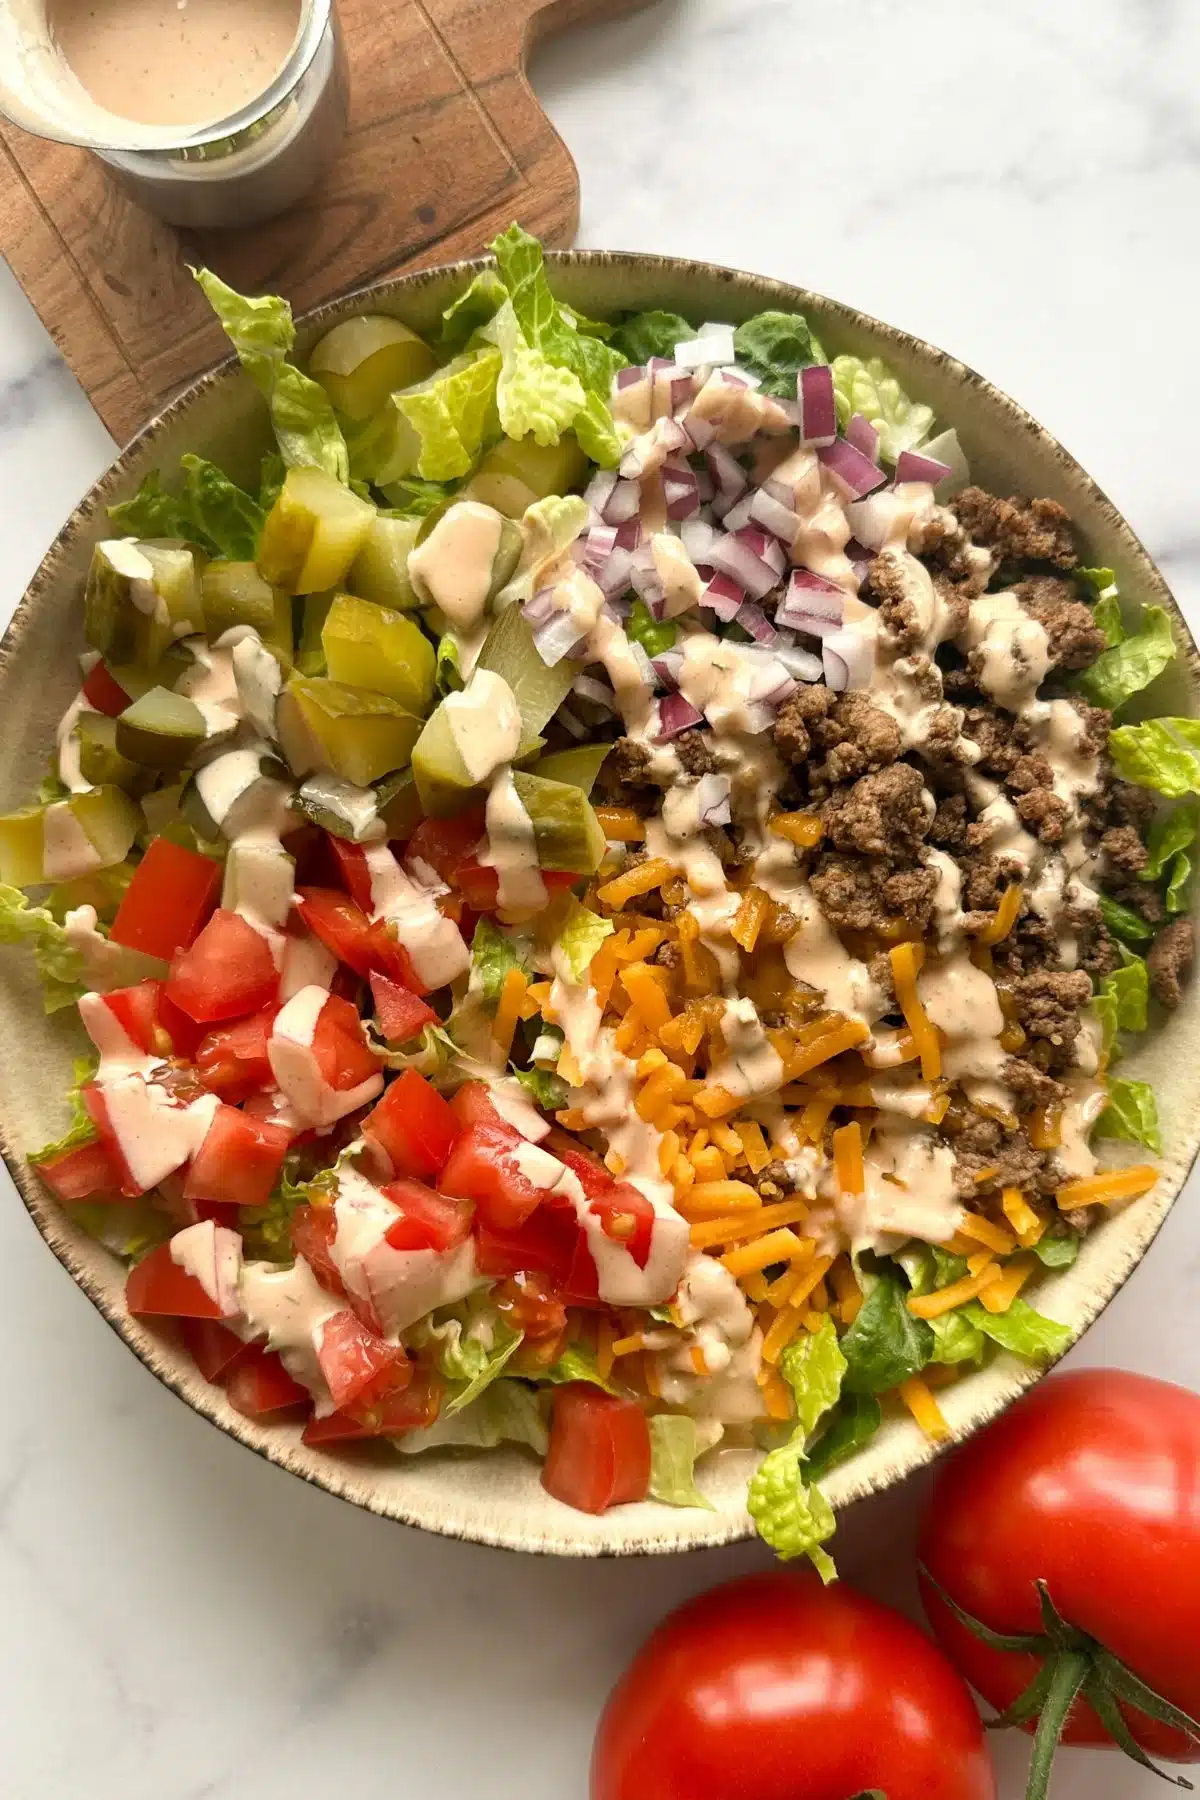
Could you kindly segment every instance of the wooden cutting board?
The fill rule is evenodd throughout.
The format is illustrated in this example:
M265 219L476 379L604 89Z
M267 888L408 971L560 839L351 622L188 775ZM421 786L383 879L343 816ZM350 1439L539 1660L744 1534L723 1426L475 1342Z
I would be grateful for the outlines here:
M225 341L185 265L205 263L242 291L281 291L300 313L346 291L399 271L475 254L514 218L554 247L570 243L578 222L578 179L573 160L531 91L525 63L536 38L570 24L628 10L640 0L338 0L350 66L350 123L340 156L321 184L293 211L245 232L184 232L149 216L111 182L98 158L0 124L0 248L111 434L121 443L150 418L168 396L224 355Z

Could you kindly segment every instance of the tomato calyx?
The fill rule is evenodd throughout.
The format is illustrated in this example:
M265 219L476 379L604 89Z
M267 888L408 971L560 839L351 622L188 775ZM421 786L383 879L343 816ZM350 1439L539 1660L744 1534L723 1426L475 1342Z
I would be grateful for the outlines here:
M966 1611L922 1564L921 1574L956 1619L984 1645L997 1652L1035 1656L1042 1664L1033 1680L1009 1707L985 1724L990 1729L1027 1726L1036 1720L1026 1800L1046 1800L1054 1756L1073 1704L1081 1697L1089 1703L1116 1746L1145 1769L1179 1788L1192 1791L1192 1782L1161 1769L1136 1742L1121 1709L1123 1704L1200 1741L1200 1723L1147 1685L1097 1639L1066 1621L1056 1609L1045 1580L1035 1581L1044 1630L1040 1633L1006 1634L995 1631Z

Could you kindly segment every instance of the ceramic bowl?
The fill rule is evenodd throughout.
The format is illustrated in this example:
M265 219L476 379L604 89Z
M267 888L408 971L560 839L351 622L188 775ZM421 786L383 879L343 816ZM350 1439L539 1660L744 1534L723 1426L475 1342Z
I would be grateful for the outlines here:
M62 1132L72 1057L83 1045L77 1023L43 1016L39 986L23 954L4 951L0 992L0 1147L37 1228L92 1302L146 1365L196 1411L279 1466L358 1505L425 1529L492 1545L558 1555L666 1553L729 1542L752 1534L743 1501L754 1458L747 1451L717 1453L700 1481L715 1510L677 1510L650 1504L623 1506L598 1519L570 1510L543 1492L534 1461L515 1449L471 1457L449 1451L408 1459L377 1447L336 1455L306 1449L295 1425L250 1423L203 1380L175 1337L128 1317L123 1304L124 1268L57 1208L22 1155ZM1127 523L1073 458L1024 411L963 364L915 338L814 293L716 266L658 257L578 252L552 257L551 279L561 296L591 316L657 306L692 317L742 320L767 307L803 311L829 351L885 357L907 392L933 405L940 423L956 425L976 480L995 491L1049 496L1064 504L1081 534L1091 564L1112 566L1124 593L1167 607L1186 652L1158 684L1156 711L1196 711L1197 652L1167 585ZM194 383L140 433L78 506L45 557L0 647L0 703L7 753L0 781L0 808L21 804L43 773L55 723L76 690L82 637L80 595L92 543L105 532L105 506L130 495L150 469L172 472L182 451L205 453L252 485L268 437L264 408L251 384L230 361ZM1200 1000L1198 985L1175 1014L1128 1059L1127 1072L1151 1081L1158 1094L1165 1146L1160 1183L1149 1197L1100 1222L1071 1269L1040 1284L1037 1304L1079 1335L1136 1269L1182 1186L1200 1142L1200 1059L1193 1054ZM327 306L302 322L300 349L341 318L369 305L426 332L481 264L463 263L394 280ZM865 1450L831 1474L824 1486L835 1508L896 1483L936 1454L913 1422L895 1416ZM1005 1355L944 1393L944 1410L955 1438L963 1439L1038 1378L1038 1371Z

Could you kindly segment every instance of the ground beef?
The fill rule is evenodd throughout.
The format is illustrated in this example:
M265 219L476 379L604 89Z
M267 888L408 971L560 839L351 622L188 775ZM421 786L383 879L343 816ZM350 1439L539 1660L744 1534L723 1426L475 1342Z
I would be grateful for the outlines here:
M894 763L900 755L901 743L898 727L892 718L872 705L865 694L856 692L841 696L835 711L822 735L828 738L831 726L838 732L838 741L831 745L823 763L810 773L814 784L826 787L853 780Z
M961 490L952 503L958 521L974 541L995 551L1002 558L1017 561L1049 562L1062 569L1072 569L1077 562L1070 519L1059 503L1046 499L1023 500L1016 497L1005 500L971 485Z
M944 584L949 584L967 600L984 592L995 564L994 555L972 542L949 510L940 508L910 534L910 544L934 572L934 585L944 594Z
M889 1005L895 1001L894 975L890 957L886 952L881 952L869 959L868 969L872 982Z
M1020 1111L1061 1103L1066 1093L1064 1085L1046 1074L1034 1064L1020 1057L1011 1057L1004 1066L1002 1081L1015 1095Z
M866 931L877 930L888 914L879 889L880 867L863 858L823 853L811 880L812 890L826 918L836 930Z
M1136 875L1147 866L1148 857L1146 849L1137 831L1130 825L1110 827L1102 835L1099 848L1111 868Z
M660 944L653 953L651 960L655 965L672 970L679 968L682 962L682 954L679 946L676 942L668 940Z
M1013 590L1027 611L1043 626L1048 638L1052 667L1075 670L1089 666L1107 646L1106 634L1096 623L1091 609L1080 599L1072 585L1056 577L1038 576L1021 583Z
M951 851L958 851L966 848L967 834L966 800L964 794L958 793L947 796L940 800L928 834L928 842L935 847Z
M1111 780L1111 776L1107 768L1107 754L1109 734L1112 727L1112 712L1108 709L1090 704L1080 696L1072 694L1066 697L1083 722L1085 728L1082 735L1081 750L1100 757L1106 767L1102 772Z
M674 742L674 747L682 768L688 774L697 777L716 772L717 762L711 748L712 734L698 729L691 729L681 734Z
M926 635L919 602L919 589L914 593L915 584L923 578L893 552L884 551L869 564L865 582L867 598L877 601L883 627L892 647L902 656L921 649ZM955 621L954 628L945 633L953 637L965 622L968 603L966 596L944 576L938 576L939 590Z
M1033 912L1025 911L1008 937L995 947L994 954L998 972L1015 977L1059 968L1061 960L1057 930Z
M1147 957L1150 985L1155 996L1164 1006L1173 1009L1181 1003L1183 986L1190 974L1194 955L1194 932L1191 920L1177 919L1165 927L1158 935Z
M1060 1049L1073 1043L1080 1029L1080 1012L1090 1001L1092 989L1088 975L1082 970L1066 971L1040 970L1018 976L1011 988L1018 1020L1030 1038L1044 1039Z
M979 746L981 753L976 769L981 774L994 778L1005 778L1012 772L1020 757L1020 751L1013 737L1013 722L1011 716L1002 714L992 706L971 706L964 714L963 733Z
M613 805L631 807L644 816L657 810L661 802L661 790L649 780L650 753L646 746L626 736L616 741L598 776L598 787L606 802Z
M802 684L797 693L780 707L774 729L775 745L785 762L794 765L806 763L811 756L815 742L820 742L820 728L834 708L837 696L823 685Z
M1068 804L1048 787L1038 787L1023 795L1016 801L1016 809L1022 821L1033 829L1042 841L1049 844L1062 842L1070 815Z
M1110 934L1099 910L1094 907L1068 907L1066 917L1068 927L1076 936L1078 965L1094 976L1101 977L1111 972L1118 966L1120 959L1116 941Z
M964 744L962 732L963 710L948 703L937 705L927 719L924 740L921 745L920 753L924 761L933 767L941 778L951 767L969 762L969 751Z
M786 1164L781 1161L772 1161L756 1173L746 1170L737 1172L737 1178L754 1188L764 1201L769 1202L781 1199L794 1190L794 1185L789 1177Z
M849 788L838 791L826 801L822 812L827 833L836 848L894 860L914 860L927 833L934 809L928 804L921 773L909 764L898 763L889 768L862 777Z
M1108 817L1117 825L1128 825L1140 834L1147 828L1157 809L1156 795L1151 791L1120 779L1113 779L1106 792Z
M980 1113L962 1100L953 1102L941 1128L955 1155L955 1189L961 1199L977 1199L984 1194L1012 1186L1036 1196L1049 1191L1058 1183L1048 1166L1047 1154L1034 1149L1022 1131L1008 1131L1000 1122ZM976 1179L986 1170L995 1170L983 1181Z
M1019 867L1010 859L998 857L989 850L972 849L958 859L962 878L961 903L964 911L994 912L1004 891L1014 877L1020 873Z
M939 884L937 869L916 867L887 876L882 884L882 896L891 916L899 918L923 931L930 926L933 916L934 900Z

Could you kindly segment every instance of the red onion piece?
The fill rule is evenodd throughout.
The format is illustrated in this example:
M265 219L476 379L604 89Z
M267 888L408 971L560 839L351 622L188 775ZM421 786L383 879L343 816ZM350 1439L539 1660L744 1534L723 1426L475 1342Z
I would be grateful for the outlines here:
M679 521L693 519L700 511L699 489L696 474L688 467L669 464L664 466L662 473L664 497L668 519Z
M813 683L821 680L824 672L821 658L803 650L794 647L781 645L776 648L775 655L790 675L800 682Z
M668 741L702 722L703 715L680 693L665 695L659 703L659 729L656 735L659 742Z
M716 435L716 427L712 422L689 411L680 421L687 432L695 451L702 452L711 446Z
M707 505L712 501L715 493L715 484L709 472L706 468L693 471L696 477L698 495L702 505Z
M574 695L610 712L616 712L616 700L614 692L607 684L587 675L579 675L573 684L572 691Z
M950 465L914 451L906 450L901 452L896 465L895 481L899 485L909 482L928 483L934 487L954 473Z
M778 584L779 572L758 554L745 540L748 535L765 542L760 533L726 534L715 544L710 554L713 566L739 584L750 598L760 600Z
M671 691L677 691L684 659L683 652L677 649L671 649L652 659L652 665L656 675L664 687Z
M851 689L861 690L869 687L874 673L874 656L872 642L862 633L849 628L843 628L827 634L822 643L822 657L827 685L835 691L842 692Z
M652 547L646 542L633 555L629 575L630 584L638 595L646 604L656 618L661 616L655 609L665 602L665 590L655 564Z
M749 482L747 474L735 457L722 445L713 442L704 452L706 464L713 479L718 496L727 496L731 501L738 499L747 489Z
M710 608L723 623L733 619L746 600L746 594L728 574L718 570L710 579L701 597L701 605Z
M640 521L637 517L620 522L617 526L616 545L619 550L635 551L642 542L642 531Z
M603 564L592 575L609 601L617 599L626 592L630 582L630 572L634 553L618 544Z
M817 447L817 455L822 463L848 491L853 498L857 499L879 487L886 479L885 473L845 439L838 439L831 444Z
M880 461L878 430L860 413L855 413L847 424L845 435L847 442L876 464Z
M640 677L647 688L653 689L655 685L655 673L649 656L642 645L634 639L630 639L628 643L629 652L638 669Z
M674 348L676 362L682 367L693 369L699 367L732 364L736 362L736 352L734 344L734 326L725 324L711 324L702 328L695 338L676 344Z
M607 470L598 470L585 488L583 498L601 517L611 498L618 479L615 471Z
M691 450L692 442L686 430L673 418L663 416L656 420L650 431L641 433L626 445L619 465L621 477L628 479L638 479L659 469L671 453L680 450Z
M740 607L736 616L736 622L758 643L769 647L777 641L777 633L775 627L762 611L754 602L747 600Z
M615 377L615 385L618 390L622 390L633 385L642 380L647 378L647 369L643 366L630 366L617 371Z
M709 772L698 779L695 792L699 824L704 825L725 825L731 823L731 809L730 802L731 780L727 774Z
M554 591L552 587L547 587L540 590L527 602L522 607L522 615L531 626L536 627L543 624L555 614Z
M749 512L749 519L767 530L790 548L801 527L801 521L791 508L764 488L760 488L752 494ZM726 524L728 529L731 517L727 515Z
M814 365L800 370L798 375L797 390L801 415L800 424L800 440L802 444L819 447L832 445L837 440L837 419L832 370L828 365Z
M592 730L580 720L568 706L562 704L555 715L555 720L559 723L577 740L583 740L592 736Z
M811 635L824 635L843 626L845 593L837 585L807 569L793 569L785 597L777 611L776 623L786 628L799 630Z
M894 490L890 488L873 494L868 498L852 502L846 508L846 517L859 544L872 554L882 549L894 530L901 515L907 515L911 510Z
M734 503L721 511L722 522L727 532L737 532L746 528L751 523L751 511L754 499L754 493L752 489ZM716 509L720 511L719 501Z
M689 518L682 521L680 529L680 537L684 548L692 562L698 564L707 561L712 547L719 535L711 525L698 518Z
M542 660L548 667L553 667L577 650L583 643L585 634L580 633L578 625L569 612L555 609L550 618L535 626L533 634L535 645Z
M851 565L860 587L866 576L872 557L872 552L855 538L851 538L845 546L844 552Z
M738 532L739 538L751 552L775 571L778 578L782 578L787 562L786 556L779 543L765 532L748 526Z
M617 479L604 506L600 508L602 518L606 524L619 526L637 518L641 502L641 494L637 481L630 479Z
M581 563L592 574L604 568L617 545L617 531L614 526L598 525L591 528L584 539L576 541L582 546Z

